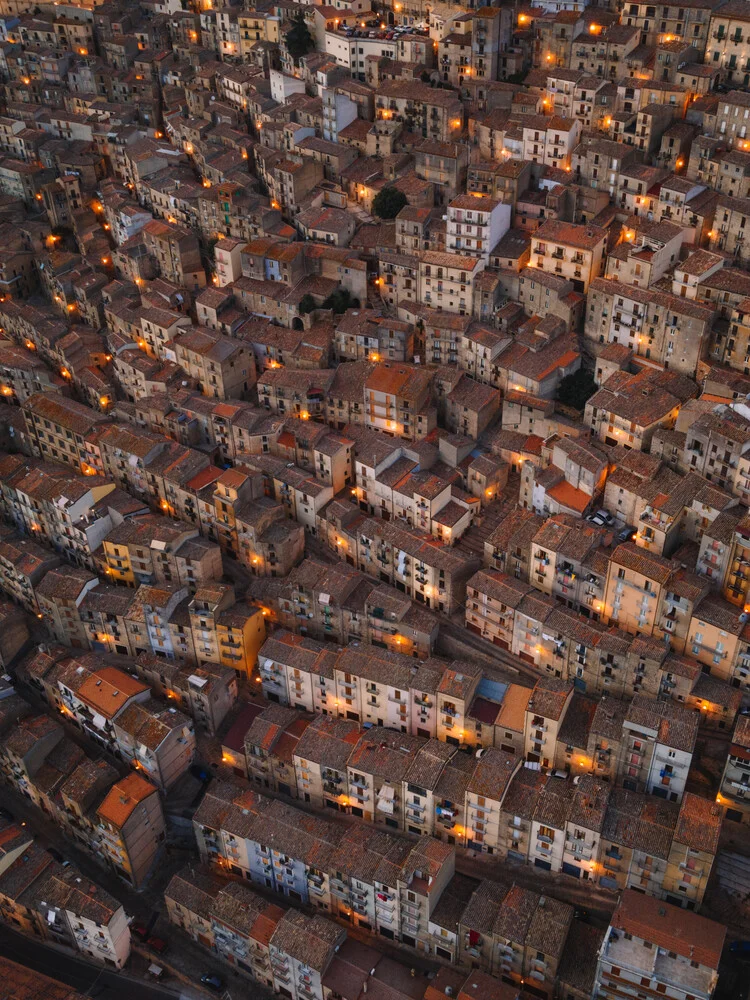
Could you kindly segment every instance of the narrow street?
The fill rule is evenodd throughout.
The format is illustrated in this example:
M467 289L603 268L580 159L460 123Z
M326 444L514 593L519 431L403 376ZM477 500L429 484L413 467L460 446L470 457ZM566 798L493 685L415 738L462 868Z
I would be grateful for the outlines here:
M54 847L77 868L121 902L128 917L147 925L151 931L169 942L176 931L168 921L164 901L164 889L173 875L196 858L195 852L173 850L161 858L150 880L141 891L133 890L110 869L99 865L90 854L65 838L62 831L27 799L13 789L3 786L3 804L9 808L18 822L23 822L44 847ZM180 991L180 995L188 1000L200 1000L209 995L196 985L204 972L221 972L223 964L209 955L187 937L182 935L180 945L161 957L151 954L133 938L131 959L128 964L128 973L141 979L151 961L156 963L167 972L166 986ZM122 996L123 1000L130 1000L134 994L132 987L128 987L128 992L96 994L106 998ZM55 952L54 961L68 957L63 953ZM37 951L43 947L35 941L29 945ZM19 961L11 951L6 955ZM97 969L81 962L87 968ZM237 982L247 982L239 977ZM164 991L156 991L163 997Z
M478 879L493 879L505 882L514 882L521 886L557 899L589 912L592 923L606 928L617 901L618 893L575 878L564 873L549 873L535 867L474 851L468 848L456 847L456 871ZM285 802L297 809L345 827L362 825L362 820L352 816L317 808L299 799L283 795L264 788L262 794ZM232 771L219 760L215 775L217 779L232 778ZM400 832L398 835L416 841L415 837Z
M513 654L498 647L467 630L463 624L449 620L445 616L426 608L421 608L433 617L439 628L436 653L455 659L476 659L476 653L482 657L484 665L495 671L496 679L508 683L514 682L533 686L539 676L539 672ZM334 566L342 561L316 538L308 537L306 541L306 556ZM367 577L376 583L380 582L373 577Z
M14 932L4 925L0 925L0 955L17 963L65 984L85 995L102 1000L131 1000L136 995L142 1000L181 1000L191 995L181 991L179 987L167 988L154 985L130 974L111 971L84 961Z
M518 885L569 904L588 913L589 922L601 928L606 928L619 898L618 891L604 889L589 882L582 882L567 874L545 872L534 867L459 848L456 854L456 871L478 879L493 879L505 882L514 882Z

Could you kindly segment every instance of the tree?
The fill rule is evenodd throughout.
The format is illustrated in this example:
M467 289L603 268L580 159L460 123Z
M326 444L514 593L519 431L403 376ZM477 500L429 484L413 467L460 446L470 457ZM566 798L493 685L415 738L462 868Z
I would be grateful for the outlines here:
M374 214L380 218L388 220L395 218L401 210L407 203L406 195L398 189L392 186L387 186L382 189L373 200L372 207Z
M308 293L302 296L298 306L298 311L300 315L307 315L317 308L313 296Z
M358 299L352 296L348 289L340 288L331 294L323 303L322 309L331 309L336 314L342 314L351 308L358 308L360 304Z
M312 36L309 30L303 13L299 10L292 19L292 26L285 36L285 40L286 46L295 63L298 64L300 59L313 49L315 44Z
M558 401L579 411L585 410L586 401L598 390L592 373L582 368L577 371L563 378L560 383L557 394Z

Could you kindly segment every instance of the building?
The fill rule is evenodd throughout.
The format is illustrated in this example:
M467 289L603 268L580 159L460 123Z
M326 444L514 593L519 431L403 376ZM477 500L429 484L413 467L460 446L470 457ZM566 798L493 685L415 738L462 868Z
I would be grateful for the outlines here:
M610 446L621 444L624 448L648 451L653 437L659 428L671 429L675 426L681 405L681 387L677 383L645 369L635 376L623 371L615 372L586 403L585 420L598 440Z
M107 574L113 582L125 584L130 587L154 583L167 584L176 583L186 587L191 592L220 579L223 573L221 551L218 545L200 536L196 529L160 516L151 515L127 520L109 532L102 545Z
M375 110L377 118L390 121L403 122L408 131L415 131L422 134L424 138L441 142L451 142L460 137L464 122L462 105L457 95L452 91L436 90L421 82L411 83L404 81L389 81L381 84L375 96Z
M746 44L748 25L748 14L743 5L735 0L731 0L717 9L711 4L711 14L706 39L705 62L718 68L723 79L736 86L747 87L750 82L748 71L748 56Z
M85 878L71 865L61 865L17 825L4 821L0 831L3 847L0 863L0 910L3 920L34 939L45 941L67 953L72 952L87 961L112 969L122 969L130 957L130 936L129 923L122 905L112 896L89 878ZM43 996L57 996L57 990L46 977L38 977L34 986L43 989ZM64 993L59 993L60 1000L71 1000L67 986ZM32 1000L33 993L18 992L18 996L27 996Z
M536 230L533 237L529 266L569 279L576 290L587 294L591 281L602 274L607 237L607 231L594 225L577 225L549 219Z
M479 255L487 264L491 252L510 227L511 212L510 207L497 200L462 194L453 199L447 206L446 249L460 255Z
M144 884L156 861L166 836L165 820L157 788L136 772L114 784L97 809L99 840L99 851L118 876L136 889Z
M144 702L134 702L118 715L114 723L114 734L120 754L165 793L187 770L195 753L195 735L192 721L179 710L151 699Z
M641 894L628 888L623 894L606 933L598 957L594 995L598 997L612 997L632 985L647 985L657 993L671 992L679 1000L687 1000L688 995L707 1000L713 995L718 979L718 967L727 929L723 925Z
M48 460L64 462L85 473L88 468L85 438L96 427L108 421L106 416L55 392L50 391L31 394L22 405L37 455Z
M716 801L725 808L726 818L740 822L746 822L750 813L750 721L747 716L741 715L738 719L733 733L722 777L720 792Z

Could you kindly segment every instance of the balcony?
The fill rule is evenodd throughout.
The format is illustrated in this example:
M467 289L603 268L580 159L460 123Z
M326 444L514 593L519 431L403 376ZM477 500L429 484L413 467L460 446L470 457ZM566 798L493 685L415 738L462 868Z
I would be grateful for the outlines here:
M679 867L680 871L686 872L692 875L696 876L700 878L705 875L704 869L700 868L694 868L690 867L686 862L680 862Z

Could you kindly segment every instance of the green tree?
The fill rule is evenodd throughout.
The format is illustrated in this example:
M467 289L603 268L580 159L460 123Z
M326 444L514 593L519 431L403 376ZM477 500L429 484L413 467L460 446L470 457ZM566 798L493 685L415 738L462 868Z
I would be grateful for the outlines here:
M387 186L382 189L373 200L372 207L374 214L380 218L388 220L395 218L401 210L407 203L406 195L398 189L392 186Z
M298 311L300 315L305 315L310 313L317 308L313 296L308 293L302 296L298 306Z
M598 390L592 373L582 368L577 371L563 378L560 383L557 394L558 401L577 410L584 410L588 399Z
M313 49L315 44L312 36L309 30L303 13L299 10L292 19L292 26L286 34L285 39L286 46L295 63L298 64L300 59Z
M358 299L352 296L348 289L340 288L331 294L323 303L322 309L330 309L336 314L342 314L351 308L358 308L360 304Z

